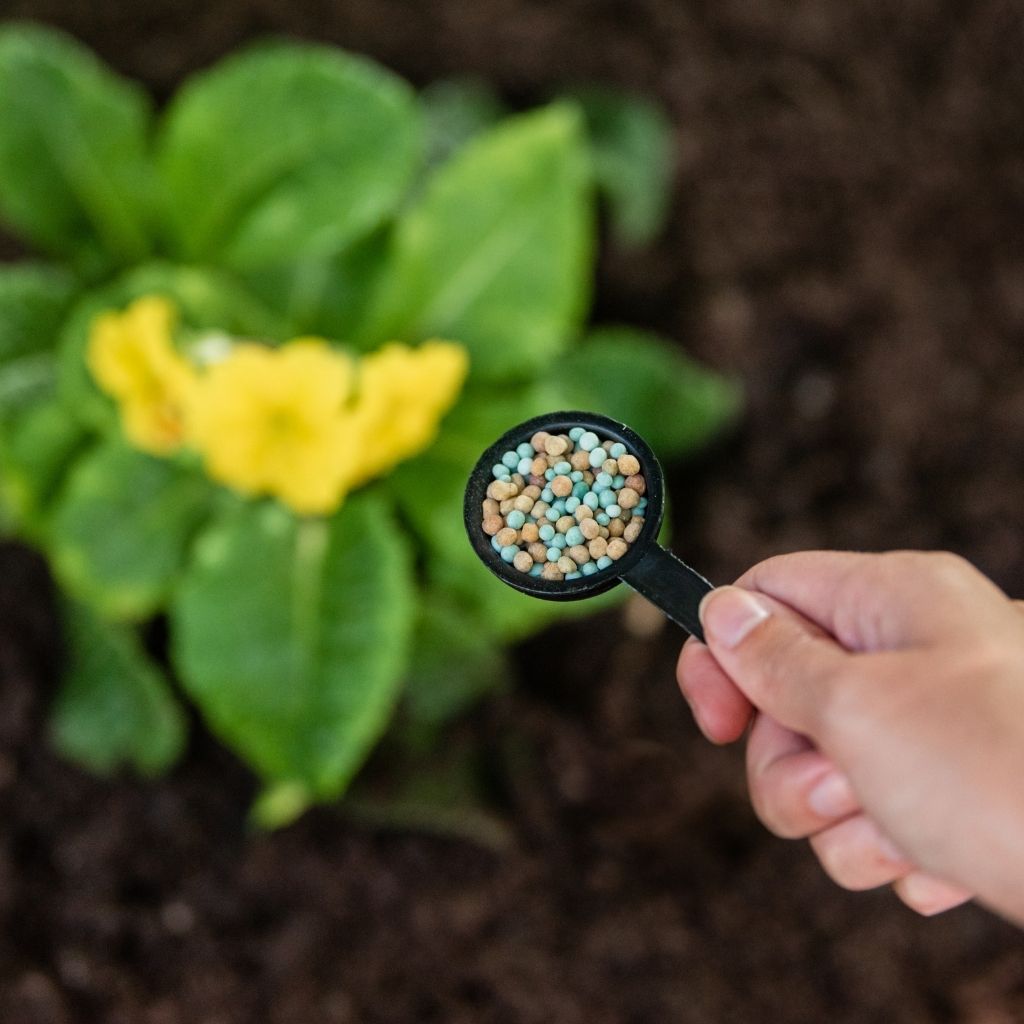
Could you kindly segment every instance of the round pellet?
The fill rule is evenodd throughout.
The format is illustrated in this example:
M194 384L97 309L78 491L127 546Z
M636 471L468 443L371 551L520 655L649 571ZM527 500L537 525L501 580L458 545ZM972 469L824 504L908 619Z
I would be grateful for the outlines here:
M495 537L504 527L504 519L499 515L486 515L482 522L482 529L488 536Z
M542 563L546 561L547 555L547 546L542 543L537 542L529 544L527 551L535 563Z
M542 519L550 506L548 503L541 499L541 500L536 501L531 512L534 518L538 520Z
M603 472L607 473L613 477L619 473L617 460L609 458L603 462L601 468Z
M512 544L501 548L500 553L502 560L508 563L512 563L519 550L516 545Z
M625 445L620 442L615 442L608 451L612 458L618 459L627 452Z
M557 564L548 561L543 567L542 574L542 578L554 581L561 581L564 577L564 573L558 568Z
M579 544L566 549L569 556L580 567L590 560L589 550L585 545Z
M641 496L633 489L629 487L624 487L618 492L617 499L617 504L623 509L634 509L639 502Z
M535 502L534 498L524 493L513 499L513 508L523 514L527 514L531 512Z
M556 531L561 534L565 534L576 525L574 517L566 515L559 518L555 524Z
M521 492L526 485L526 480L522 474L517 472L512 474L512 482L517 486L517 492Z
M572 573L577 571L578 567L577 564L570 556L564 555L559 558L556 564L559 570L564 574Z
M595 469L602 466L606 458L606 453L604 449L600 447L596 447L590 452L589 459L589 463L590 467Z
M606 507L606 512L613 521L618 519L622 515L622 510L618 504L613 503Z
M646 490L646 482L644 477L639 474L633 474L626 477L624 486L632 490L642 497Z
M594 514L593 510L588 506L584 504L580 504L573 514L578 523L582 523L583 520L592 518Z
M546 543L551 541L555 535L555 527L547 521L539 526L538 532L540 540Z
M556 475L551 482L550 487L554 495L563 498L567 497L571 494L573 486L572 482L567 475Z
M534 564L534 560L528 552L520 550L514 557L513 562L514 567L521 572L528 573L532 568Z
M559 436L549 436L544 443L544 450L548 455L556 457L562 455L568 450L569 444L566 439Z
M588 518L579 521L579 529L585 540L590 541L598 537L600 533L600 527L594 518Z
M600 571L608 568L613 564L613 561L607 554L597 560L597 566Z
M596 434L590 431L585 431L579 438L577 443L580 449L589 452L599 446L600 440Z
M497 500L490 498L486 498L482 504L482 509L485 516L498 514L500 509L499 503Z
M589 453L582 450L578 450L573 452L569 459L570 464L573 470L582 471L589 468Z
M509 482L500 480L496 480L488 485L486 492L487 498L499 501L505 500L511 496L511 489L514 485Z
M635 542L640 535L643 525L643 521L639 519L634 519L625 526L623 537L625 541L631 544Z
M561 556L561 548L554 546L552 546L548 548L547 547L545 556L547 561L555 564Z
M539 453L543 452L545 443L550 435L544 431L538 431L531 437L530 442L535 451Z
M503 547L517 544L519 539L519 535L517 530L510 527L506 526L497 533L496 538L499 544Z
M636 457L628 453L623 455L617 460L619 471L626 477L639 473L640 469L640 464Z
M503 499L499 504L499 511L501 515L506 515L514 509L514 498L510 498Z
M602 537L596 537L588 543L588 550L592 558L598 559L606 554L608 546L608 542Z
M535 542L539 539L539 530L537 524L532 522L526 522L523 526L520 532L521 540L527 544Z
M525 523L526 519L525 513L515 508L514 508L506 515L506 522L509 527L515 530L520 530Z
M614 538L607 543L607 555L614 560L617 560L624 556L628 550L629 546L622 538Z
M538 485L530 484L523 489L522 496L531 498L535 501L540 498L542 488Z
M533 461L531 467L531 476L543 477L548 467L546 460L541 456L537 456Z
M621 519L616 518L610 522L608 529L611 537L623 537L626 526Z
M610 522L606 525L599 524L599 536L604 539L607 540L610 536L609 530Z
M583 543L584 537L582 532L573 520L572 524L566 532L566 536L567 542L571 545L578 545Z

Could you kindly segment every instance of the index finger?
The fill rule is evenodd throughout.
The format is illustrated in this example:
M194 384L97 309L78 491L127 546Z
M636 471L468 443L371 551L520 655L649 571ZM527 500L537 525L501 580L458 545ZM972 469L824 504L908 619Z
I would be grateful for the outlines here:
M1012 608L1002 591L964 560L947 552L896 551L879 554L829 551L809 551L776 556L754 566L740 577L736 585L766 594L787 605L826 630L848 650L856 652L894 650L946 640L971 628L965 621L965 608L976 607L979 601L992 601L992 610Z

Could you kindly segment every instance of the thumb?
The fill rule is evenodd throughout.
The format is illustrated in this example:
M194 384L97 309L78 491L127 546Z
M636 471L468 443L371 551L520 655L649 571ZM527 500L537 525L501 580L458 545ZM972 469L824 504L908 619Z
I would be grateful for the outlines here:
M849 657L848 653L818 627L789 608L764 595L734 586L725 586L710 592L702 601L699 612L707 644L721 668L756 707L767 713L788 728L814 738L820 731L824 708Z

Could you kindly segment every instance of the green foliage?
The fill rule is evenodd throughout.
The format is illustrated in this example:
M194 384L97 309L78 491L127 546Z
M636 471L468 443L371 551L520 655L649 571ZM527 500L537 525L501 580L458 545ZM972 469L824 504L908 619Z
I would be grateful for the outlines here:
M627 327L612 327L595 330L580 344L578 365L566 385L570 405L585 408L598 408L636 429L662 457L671 457L685 454L723 428L739 411L740 395L736 385L707 370L655 335Z
M580 324L589 287L586 269L591 258L591 210L588 173L576 110L566 106L556 106L511 119L471 143L435 172L419 202L405 214L397 226L389 271L363 337L377 342L392 338L415 341L437 336L455 338L469 347L474 375L495 381L530 375L563 352Z
M51 400L34 405L12 423L0 444L0 504L7 507L9 516L27 537L44 544L49 512L64 474L76 456L87 444L86 437L80 425L61 403Z
M624 244L638 246L648 243L658 234L666 216L675 162L672 150L672 130L663 110L645 99L606 89L590 88L574 94L583 110L592 151L595 180L607 202L613 231Z
M176 249L185 260L207 260L242 269L287 263L312 255L328 255L368 232L398 205L415 166L419 147L419 125L414 99L406 84L369 62L331 49L277 42L247 51L196 77L174 100L163 125L159 161L169 195L167 209Z
M626 247L646 245L661 231L668 209L674 171L673 128L662 109L645 98L591 85L568 94L581 111L590 153L593 182L606 206L613 238ZM470 140L494 126L508 112L493 90L479 80L459 78L439 81L422 91L428 160L430 166L448 159Z
M64 35L26 24L0 28L0 220L50 254L65 257L88 274L144 257L150 249L148 227L152 178L148 170L147 137L150 127L150 103L141 88L114 75L87 50Z
M174 461L152 458L116 440L103 443L78 461L55 507L49 534L49 553L57 578L66 591L110 619L142 620L164 606L184 564L188 544L207 513L211 487L199 473Z
M242 753L269 782L301 787L313 798L330 798L342 791L385 728L400 691L415 603L408 547L380 498L367 494L352 498L332 520L299 522L276 506L249 505L234 510L204 533L172 609L176 663L185 686L214 731Z
M52 711L51 730L56 748L69 759L99 774L108 774L123 765L130 765L144 775L156 775L171 766L183 750L186 738L185 719L161 672L142 649L136 632L128 627L111 625L96 616L85 606L67 603L64 615L67 664L62 687Z
M54 344L74 294L74 280L67 272L59 268L25 263L21 265L0 265L0 438L5 423L9 423L15 413L43 397L52 389L55 374L53 352Z
M44 549L67 596L67 677L54 709L53 740L68 757L101 773L125 766L149 775L171 765L185 743L185 719L162 674L140 643L139 628L151 616L168 615L172 667L183 691L216 734L254 769L265 786L252 815L261 826L282 826L314 802L341 796L402 705L403 740L415 747L416 779L397 781L410 821L419 802L465 819L473 756L454 758L451 778L463 778L454 804L448 778L420 776L422 759L449 721L509 678L504 647L562 616L586 613L621 597L621 588L593 601L560 605L532 600L496 582L467 545L461 518L464 482L481 449L518 420L572 406L613 414L637 428L664 457L684 454L728 422L738 408L736 389L659 338L623 327L584 332L590 293L598 192L620 243L648 240L661 226L670 182L671 133L662 115L643 101L593 91L515 117L480 83L441 83L417 97L404 82L370 62L331 48L279 42L252 48L193 77L155 120L148 99L72 40L41 27L0 27L0 221L58 263L0 267L0 521ZM241 338L277 343L308 333L363 351L440 336L466 345L472 377L433 445L327 517L311 518L213 486L193 452L158 459L127 446L117 406L91 378L85 359L96 315L153 294L172 300L182 321L175 343L199 362Z

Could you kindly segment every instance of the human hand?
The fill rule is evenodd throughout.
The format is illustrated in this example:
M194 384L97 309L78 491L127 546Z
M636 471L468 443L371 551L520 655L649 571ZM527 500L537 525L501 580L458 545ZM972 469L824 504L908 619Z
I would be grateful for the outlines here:
M755 810L770 830L783 837L808 839L827 873L841 886L860 890L891 883L905 903L922 913L937 913L977 895L987 905L1024 924L1024 619L1018 606L964 560L945 553L898 552L881 555L811 552L776 557L756 566L736 582L707 595L700 611L708 645L690 639L684 646L678 669L679 683L704 733L716 743L737 740L753 719L747 750L748 781Z

